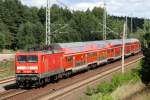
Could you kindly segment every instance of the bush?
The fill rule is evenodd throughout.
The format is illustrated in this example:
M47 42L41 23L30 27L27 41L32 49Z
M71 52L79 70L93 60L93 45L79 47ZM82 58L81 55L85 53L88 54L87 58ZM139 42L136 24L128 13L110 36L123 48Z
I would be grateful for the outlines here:
M135 81L140 80L139 73L141 68L138 68L134 69L128 72L124 73L125 74L120 73L113 75L112 80L111 78L111 82L104 82L100 84L95 88L97 89L93 89L88 87L87 90L86 95L93 97L91 98L96 98L100 96L102 99L103 100L112 100L112 96L111 98L110 93L112 92L118 87L129 82L129 81L133 82L137 82ZM89 99L92 100L99 100L97 99ZM99 95L101 94L102 96Z
M112 91L112 88L111 83L103 82L105 83L102 83L97 86L96 93L99 93L100 92L104 94L108 93Z
M100 92L104 94L110 93L111 92L117 88L117 87L121 86L121 85L126 83L130 81L131 80L135 81L138 80L139 80L139 75L138 77L139 73L138 75L139 71L135 70L133 70L124 74L116 74L112 77L111 82L106 82L102 83L97 86L96 91L95 93L99 93Z
M86 89L87 92L85 94L89 96L93 95L95 93L93 88L87 87L87 91Z
M146 48L148 49L145 49L144 54L145 58L143 60L142 64L141 77L142 82L147 85L148 84L150 83L150 77L149 79L150 73L150 48Z

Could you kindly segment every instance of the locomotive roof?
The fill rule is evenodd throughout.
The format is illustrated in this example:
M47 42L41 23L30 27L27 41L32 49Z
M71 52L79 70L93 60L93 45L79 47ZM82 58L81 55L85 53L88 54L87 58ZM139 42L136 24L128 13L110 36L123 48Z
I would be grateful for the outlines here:
M75 53L80 52L91 51L99 49L102 49L108 47L108 45L112 44L111 45L111 46L120 45L122 44L122 39L117 39L113 40L108 40L102 41L104 40L99 41L95 41L81 42L64 43L55 43L51 45L51 48L55 50L59 50L64 52L66 54ZM138 40L136 39L125 39L125 42L126 44L134 42L138 42Z

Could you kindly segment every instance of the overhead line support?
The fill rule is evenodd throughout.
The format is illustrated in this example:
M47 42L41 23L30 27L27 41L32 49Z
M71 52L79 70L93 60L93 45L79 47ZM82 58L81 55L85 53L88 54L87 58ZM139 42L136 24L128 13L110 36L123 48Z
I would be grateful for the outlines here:
M50 45L51 43L51 27L50 24L51 26L50 13L50 0L47 0L46 9L46 45Z

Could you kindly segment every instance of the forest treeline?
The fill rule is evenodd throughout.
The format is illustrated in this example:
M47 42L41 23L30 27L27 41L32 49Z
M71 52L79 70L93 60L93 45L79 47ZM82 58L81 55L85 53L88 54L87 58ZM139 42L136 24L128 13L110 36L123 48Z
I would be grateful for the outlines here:
M0 0L0 48L11 49L17 50L18 49L24 49L30 47L34 45L44 45L45 43L45 19L46 21L45 14L46 12L44 7L39 8L33 7L29 7L24 5L18 0ZM102 27L103 19L103 12L104 12L103 8L97 7L96 6L93 10L81 11L70 11L69 9L60 7L58 5L54 4L51 8L51 32L52 42L68 42L81 41L85 41L102 40L103 26ZM124 20L126 18L122 17L117 17L109 15L107 17L107 26L109 27L107 30L107 39L111 39L120 38L120 33L122 33ZM131 22L131 18L128 18L128 32L127 37L135 37L140 38L140 40L144 39L145 31L148 30L149 32L149 21L147 20L142 19L138 18L133 18L133 31L131 34L131 28L130 26ZM146 40L142 43L145 44Z

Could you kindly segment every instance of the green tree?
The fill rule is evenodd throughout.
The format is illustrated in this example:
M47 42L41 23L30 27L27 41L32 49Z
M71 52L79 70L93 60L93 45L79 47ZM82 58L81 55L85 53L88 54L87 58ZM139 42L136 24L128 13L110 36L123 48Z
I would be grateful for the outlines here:
M38 14L40 22L44 25L45 25L46 17L46 8L43 8L43 7L39 9Z
M6 48L6 49L10 49L11 46L11 35L7 27L7 25L5 25L2 21L2 20L0 20L0 32L3 33L3 36L5 36L3 37L5 41L5 43L3 44L4 48ZM4 37L5 37L5 38Z
M90 11L85 12L85 13L81 11L76 11L78 12L74 12L71 24L71 28L72 26L74 30L75 28L79 34L80 32L81 36L81 40L84 41L92 40L91 32L97 30L98 30L98 24L99 26L97 18L93 15L92 14Z
M34 32L34 36L36 41L35 43L40 45L41 44L45 43L45 26L42 26L44 25L39 22L38 22L36 23L35 23L33 28Z
M150 63L150 48L146 48L144 51L144 56L145 56L142 63L141 77L143 83L148 84L150 83L150 77L149 79L150 73L150 65L149 67Z
M70 27L69 23L65 28L61 29L55 33L52 34L54 34L53 37L53 42L74 42L81 41L81 37L79 33L75 32L77 31L71 28L73 27Z
M0 52L4 47L5 39L4 34L0 32Z
M32 46L36 44L36 40L34 36L35 33L33 32L35 32L34 27L35 29L35 24L34 24L30 22L26 22L28 23L22 24L20 25L19 30L17 36L18 43L18 47L24 49L22 48L26 48Z
M150 83L150 76L149 78L150 74L150 28L149 23L147 20L145 24L145 28L146 34L145 33L144 38L146 42L146 46L144 47L145 49L143 51L145 57L144 58L142 64L143 68L142 66L141 77L143 83L148 84Z

